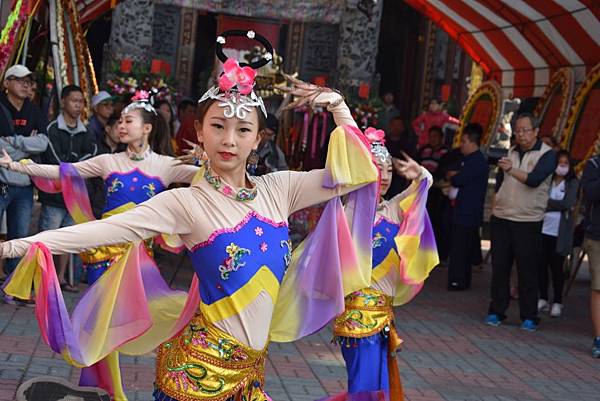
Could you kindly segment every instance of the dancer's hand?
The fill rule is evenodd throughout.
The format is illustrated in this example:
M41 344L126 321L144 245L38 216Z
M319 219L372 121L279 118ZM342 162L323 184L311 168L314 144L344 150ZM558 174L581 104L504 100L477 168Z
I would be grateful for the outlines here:
M5 149L1 149L3 154L0 158L0 166L5 168L9 168L8 167L13 160L9 154L7 153Z
M179 161L178 165L185 164L192 164L198 166L200 166L208 159L206 154L201 146L195 143L189 141L185 139L182 140L191 148L189 149L184 149L185 155L180 156L175 159Z
M292 109L306 105L313 109L320 107L324 107L328 109L333 108L344 102L344 99L340 92L326 87L319 86L305 82L287 74L283 74L290 86L282 87L277 87L282 91L290 94L294 96L295 100L286 106L285 110Z
M422 170L420 165L414 160L404 152L402 154L404 160L396 158L392 159L393 166L396 173L404 177L409 180L414 180L418 178L421 174Z

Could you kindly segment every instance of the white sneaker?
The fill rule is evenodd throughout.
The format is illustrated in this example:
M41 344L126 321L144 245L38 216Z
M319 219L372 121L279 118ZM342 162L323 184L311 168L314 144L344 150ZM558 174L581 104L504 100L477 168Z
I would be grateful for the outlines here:
M552 317L560 317L562 314L563 305L558 303L553 303L551 308L550 315Z
M541 312L545 312L549 310L549 305L547 301L542 299L539 299L538 302L538 311Z

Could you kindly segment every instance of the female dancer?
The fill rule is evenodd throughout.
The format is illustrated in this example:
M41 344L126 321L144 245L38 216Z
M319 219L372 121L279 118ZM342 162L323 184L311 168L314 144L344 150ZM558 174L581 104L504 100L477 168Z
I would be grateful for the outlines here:
M132 103L123 110L118 127L118 131L121 143L127 144L127 151L119 153L100 155L85 161L67 165L41 165L30 162L26 163L13 162L6 152L0 160L1 165L11 170L34 176L33 181L42 189L50 191L62 191L68 208L77 223L94 220L85 186L79 178L101 177L105 184L105 205L102 218L106 218L130 209L163 191L172 183L179 182L190 183L199 169L194 166L180 165L176 159L165 155L170 153L170 138L166 130L166 125L161 117L147 100L139 100ZM82 370L80 386L98 386L113 394L116 400L125 400L120 377L117 353L111 353L107 359ZM113 245L84 250L81 254L87 274L87 282L91 285L124 254L128 246L123 243L117 243ZM38 178L61 179L60 183ZM147 250L151 252L150 244Z
M403 397L395 353L401 342L395 330L392 306L402 305L414 297L422 287L424 281L438 261L434 238L426 211L427 192L432 182L431 174L407 156L405 162L393 160L384 144L384 131L369 128L365 132L381 175L380 186L380 195L385 195L391 183L392 167L400 175L413 182L409 188L389 200L382 200L378 206L372 233L372 274L370 287L349 294L345 299L345 311L334 321L334 341L340 344L348 375L348 391L326 399L330 401L379 401L388 400L401 401Z
M209 159L192 186L164 192L132 210L104 219L1 244L0 256L27 255L5 289L7 293L22 295L34 276L38 295L47 292L47 304L38 302L41 332L53 349L75 363L89 365L115 350L131 354L143 354L160 345L157 359L155 400L268 400L263 388L265 359L269 338L278 341L291 341L318 330L343 310L343 295L369 284L370 268L365 272L360 269L370 257L370 234L363 227L372 224L375 208L377 172L361 132L357 128L341 95L331 90L306 84L291 91L303 101L326 107L333 113L339 126L331 135L326 169L307 172L281 172L250 178L245 170L251 151L257 148L266 117L263 101L252 91L256 68L266 64L270 57L242 68L235 60L227 59L218 86L212 88L202 97L200 118L197 123L198 137ZM178 234L190 252L196 273L187 298L169 289L156 270L147 268L148 256L134 248L87 291L69 318L64 307L56 297L50 253L66 253L94 247L144 240L160 233ZM286 221L294 211L331 199L315 232L292 255ZM361 212L350 216L351 228L347 224L338 196L351 192L349 202L361 205ZM230 35L239 35L241 31L228 31L217 39L218 54L223 61L221 46ZM259 34L243 31L242 35L262 41L272 56L272 48Z

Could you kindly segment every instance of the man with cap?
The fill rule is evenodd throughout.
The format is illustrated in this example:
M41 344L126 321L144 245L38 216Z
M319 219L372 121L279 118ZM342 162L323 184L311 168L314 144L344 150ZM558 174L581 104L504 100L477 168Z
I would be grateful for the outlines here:
M17 161L30 158L45 151L48 145L48 139L46 135L46 122L40 109L29 100L30 89L33 84L32 72L25 65L14 65L6 70L3 82L4 93L0 93L0 148L6 150L13 160ZM29 176L0 168L0 215L6 211L7 215L7 240L26 237L29 233L33 204L33 189ZM18 259L8 259L4 267L5 273L11 273L18 263Z
M105 91L100 91L92 97L91 103L93 111L93 115L88 122L88 128L94 135L96 139L96 143L101 143L105 134L105 127L108 120L113 113L113 103L114 97Z

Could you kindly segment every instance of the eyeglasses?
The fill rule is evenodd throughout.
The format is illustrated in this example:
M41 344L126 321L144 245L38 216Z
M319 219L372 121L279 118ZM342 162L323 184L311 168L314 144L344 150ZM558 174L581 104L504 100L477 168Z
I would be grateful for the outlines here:
M17 77L11 77L7 79L9 80L19 82L21 85L26 86L31 86L35 83L30 78L24 77L19 78Z
M534 130L534 128L519 128L514 130L514 132L518 134L523 133L528 133Z

